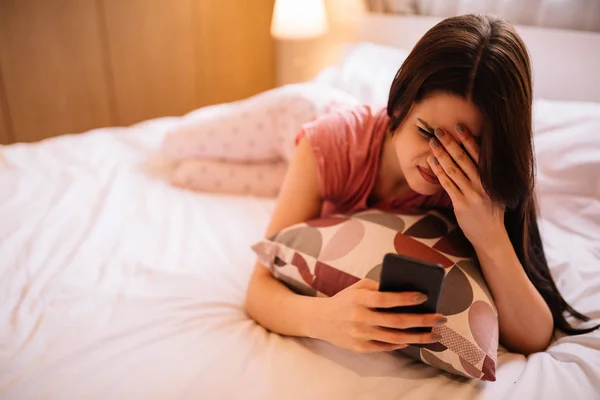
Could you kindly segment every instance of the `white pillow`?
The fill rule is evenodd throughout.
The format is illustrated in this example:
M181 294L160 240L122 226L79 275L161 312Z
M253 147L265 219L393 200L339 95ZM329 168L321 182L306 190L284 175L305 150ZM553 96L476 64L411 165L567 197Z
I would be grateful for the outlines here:
M600 127L600 103L568 101L560 101L535 99L533 110L533 122L537 172L537 190L539 194L556 194L586 196L591 198L600 199L600 135L598 131Z
M342 90L357 98L361 104L366 104L378 108L386 106L391 84L398 70L408 55L409 51L393 47L371 43L364 42L350 47L339 67L325 68L313 81L326 84L334 88Z
M592 253L600 254L600 176L600 136L597 132L600 126L600 103L564 101L535 100L534 105L534 136L537 174L536 191L542 222L541 227L545 243L553 243L548 248L560 249L575 248L579 246L589 247ZM581 263L579 252L568 252L571 265L584 266L585 262ZM548 257L563 259L565 252L553 252ZM560 240L556 240L557 236L548 233L557 228L561 230Z

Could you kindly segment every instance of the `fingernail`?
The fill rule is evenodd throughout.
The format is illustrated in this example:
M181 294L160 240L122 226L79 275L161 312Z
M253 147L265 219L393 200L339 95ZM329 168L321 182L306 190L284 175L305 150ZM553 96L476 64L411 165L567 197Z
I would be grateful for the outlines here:
M439 162L437 158L435 157L433 158L433 162L435 165L439 165Z
M442 335L435 333L433 334L432 335L432 339L437 342L441 341L442 337Z
M414 297L414 301L421 303L426 301L427 300L427 296L423 294L418 294Z
M447 322L447 318L443 316L440 316L436 318L435 323L437 325L443 325Z
M461 134L464 134L465 131L463 126L460 124L456 124L456 131Z
M432 138L431 141L432 146L437 148L438 146L439 148L439 142L436 138Z
M435 134L436 136L441 138L444 137L445 133L441 128L436 128L435 130Z

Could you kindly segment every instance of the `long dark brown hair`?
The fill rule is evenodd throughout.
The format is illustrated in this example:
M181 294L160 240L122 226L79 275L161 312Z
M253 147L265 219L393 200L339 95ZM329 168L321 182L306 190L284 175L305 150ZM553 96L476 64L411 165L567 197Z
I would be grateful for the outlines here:
M537 208L534 192L535 165L532 138L532 82L529 56L526 47L512 26L504 20L484 15L463 15L443 20L427 32L416 45L397 73L391 87L387 109L390 120L390 131L395 131L409 111L413 102L419 102L436 93L450 93L463 97L477 106L485 119L480 144L479 170L483 186L492 199L506 205L505 226L516 253L528 277L544 299L552 313L555 327L567 334L582 334L596 330L598 326L582 329L572 327L565 318L565 312L584 322L590 318L578 312L568 304L559 292L548 268L537 223Z

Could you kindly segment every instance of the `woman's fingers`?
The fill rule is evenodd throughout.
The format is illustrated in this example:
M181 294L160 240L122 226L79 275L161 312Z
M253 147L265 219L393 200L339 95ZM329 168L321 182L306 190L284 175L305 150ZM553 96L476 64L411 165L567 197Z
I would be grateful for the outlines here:
M379 287L379 282L369 278L364 278L352 285L355 289L365 289L377 291Z
M396 329L406 329L424 327L431 327L444 325L447 321L447 318L440 314L415 314L393 313L389 313L378 311L371 311L365 315L365 323L372 326L377 326Z
M444 169L441 165L438 159L434 156L428 157L428 162L432 170L435 174L441 185L449 196L452 202L455 206L461 201L463 196L462 192L457 185L446 173Z
M465 126L461 124L457 124L455 128L456 136L465 148L474 162L477 164L479 163L479 155L480 149L474 137L468 130Z
M361 290L356 292L355 297L356 302L361 305L370 308L388 308L406 306L412 306L420 304L426 301L427 297L423 294L418 292L381 292L377 290Z
M448 191L453 189L451 183L443 181L450 180L462 194L470 198L476 195L481 183L478 172L475 166L470 162L475 171L471 173L475 175L472 178L468 177L462 168L457 165L456 161L447 151L435 137L429 142L435 157L431 162L433 171L443 187ZM469 158L461 148L461 153L467 158ZM454 142L455 146L458 143ZM438 163L436 165L436 159Z
M355 352L362 353L386 352L391 351L397 350L405 348L409 345L405 344L394 344L376 341L361 341L356 344L353 349Z
M452 164L457 165L459 169L464 175L466 177L474 183L477 179L479 175L477 166L470 156L461 146L459 142L455 139L453 135L441 128L436 128L435 133L437 141L449 156L452 161ZM434 142L433 138L431 142Z
M440 334L431 332L427 332L417 333L382 327L364 325L359 331L355 333L355 337L360 339L362 338L374 341L398 345L409 344L425 344L438 342L442 339Z

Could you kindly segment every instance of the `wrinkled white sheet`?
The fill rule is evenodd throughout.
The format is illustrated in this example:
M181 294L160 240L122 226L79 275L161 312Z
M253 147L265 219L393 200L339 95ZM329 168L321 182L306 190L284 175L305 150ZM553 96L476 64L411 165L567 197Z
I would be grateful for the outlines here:
M257 198L204 195L173 188L160 178L160 166L147 163L159 145L165 130L176 119L161 119L125 129L102 129L75 136L65 136L35 144L0 147L0 399L191 399L390 399L394 398L529 399L598 398L600 387L600 333L558 339L546 352L526 357L504 353L500 355L496 383L483 383L454 377L395 354L355 354L319 341L289 338L269 333L246 317L242 304L254 258L249 246L262 236L274 202ZM537 149L551 155L554 150L573 155L539 169L543 233L553 273L567 300L600 322L600 215L598 191L594 197L594 177L581 175L588 164L600 161L600 136L588 137L597 147L583 151L549 128L537 140ZM581 189L561 191L560 172L570 170L580 175L570 177Z

